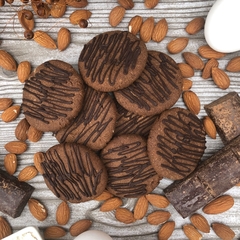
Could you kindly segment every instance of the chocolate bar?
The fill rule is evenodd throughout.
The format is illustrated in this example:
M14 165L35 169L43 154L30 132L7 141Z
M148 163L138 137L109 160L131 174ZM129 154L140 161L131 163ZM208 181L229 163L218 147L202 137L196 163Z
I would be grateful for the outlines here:
M163 191L170 202L183 218L185 218L204 206L215 198L222 194L237 184L240 180L240 135L237 137L211 157L203 162L195 171L188 176L182 180L174 182Z
M209 104L204 106L204 108L208 115L213 121L216 127L218 133L220 137L224 144L226 144L234 138L240 135L240 98L236 92L231 92Z
M34 190L34 187L25 182L21 182L15 177L10 175L6 172L0 169L0 200L1 198L0 205L0 211L7 214L12 217L15 218L19 216L20 216L31 195Z

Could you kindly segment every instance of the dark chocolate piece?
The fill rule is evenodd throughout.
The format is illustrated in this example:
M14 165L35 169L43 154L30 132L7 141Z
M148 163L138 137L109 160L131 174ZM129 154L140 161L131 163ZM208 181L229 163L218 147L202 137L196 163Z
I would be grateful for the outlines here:
M240 98L236 92L231 92L209 104L204 106L205 110L210 118L211 118L216 126L217 131L224 144L226 144L234 138L240 135Z
M21 182L15 177L10 175L6 172L0 169L0 200L1 198L0 205L0 211L14 218L20 216L31 195L34 190L34 187L25 182Z
M180 181L175 182L169 186L164 190L166 196L171 203L174 207L182 216L184 218L190 215L205 205L237 184L240 180L240 135L227 145L201 164L194 172L184 179Z

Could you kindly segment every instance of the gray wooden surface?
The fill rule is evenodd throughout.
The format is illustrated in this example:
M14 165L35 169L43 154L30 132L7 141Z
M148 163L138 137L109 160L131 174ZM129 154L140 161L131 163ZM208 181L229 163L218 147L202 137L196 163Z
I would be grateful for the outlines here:
M92 12L88 28L84 29L71 25L68 18L74 9L69 7L63 18L59 19L50 18L46 19L36 18L35 30L40 30L47 31L52 37L56 39L57 33L60 28L64 26L70 30L72 35L72 41L67 50L60 52L57 50L48 50L39 46L33 41L23 39L23 30L17 19L16 12L19 8L20 4L20 0L15 0L12 6L7 5L0 8L0 38L2 41L0 48L6 50L12 54L18 62L26 60L30 61L33 67L35 67L45 61L51 59L59 59L67 62L71 64L77 69L77 63L79 55L84 44L97 34L103 32L114 29L108 23L108 16L111 9L117 5L117 1L112 0L101 2L90 0L87 9ZM177 37L184 36L191 38L185 51L197 52L198 47L206 43L204 39L203 31L193 36L189 36L185 31L186 24L192 19L198 16L206 17L210 8L215 1L209 0L161 0L155 9L151 10L147 10L144 6L143 1L134 1L135 5L134 9L128 10L122 22L115 29L126 30L129 20L136 15L140 15L145 18L152 16L157 20L165 17L169 25L169 30L166 38L160 43L149 42L147 45L148 49L153 49L167 53L166 46L169 41ZM93 220L92 228L106 231L115 239L119 239L138 240L136 239L150 240L157 239L157 232L161 226L153 226L146 223L146 218L133 224L129 225L122 224L116 221L113 212L103 213L99 211L99 202L92 201L79 204L70 204L71 210L71 218L68 224L64 226L67 230L78 219L89 218ZM47 188L41 175L39 175L29 182L36 188L33 196L43 202L48 209L49 215L45 221L40 222L31 216L27 206L20 217L13 219L3 214L11 224L15 231L27 226L36 226L43 230L46 226L56 225L55 217L55 213L57 206L60 202ZM191 79L193 82L192 90L199 96L201 103L201 110L199 114L199 119L206 115L203 106L231 91L237 91L240 95L239 73L228 73L231 80L231 86L226 90L222 90L216 87L212 80L202 80L200 71L195 71L195 75ZM235 187L226 192L234 197L235 203L233 208L226 212L218 215L203 215L208 219L209 223L218 222L224 223L231 227L236 233L236 239L240 237L240 187ZM15 73L4 70L0 68L0 97L9 97L13 98L15 104L21 104L22 90L23 85L18 80ZM19 165L15 174L17 176L20 170L26 166L33 164L33 154L38 151L45 151L51 146L57 143L54 137L49 133L45 133L42 139L37 143L29 143L29 149L23 154L18 156ZM4 144L9 141L15 140L14 130L17 124L24 116L21 114L16 121L9 123L4 123L0 120L0 167L3 167L3 161L4 157L7 152L4 148ZM189 218L184 219L170 206L166 209L168 209L172 214L170 219L176 221L176 228L172 235L171 239L187 239L182 230L183 225L190 222ZM215 140L207 138L207 149L203 158L204 160L223 146L218 136ZM220 68L224 69L229 59L240 54L238 52L226 55L223 59L219 60ZM165 178L154 192L160 192L171 182ZM134 203L134 199L124 199L124 206L133 209ZM218 239L212 230L209 234L203 234L203 239ZM182 54L172 55L176 62L182 62ZM175 106L185 107L181 97ZM74 239L69 234L61 239ZM149 213L153 210L150 206ZM197 212L202 213L201 209Z

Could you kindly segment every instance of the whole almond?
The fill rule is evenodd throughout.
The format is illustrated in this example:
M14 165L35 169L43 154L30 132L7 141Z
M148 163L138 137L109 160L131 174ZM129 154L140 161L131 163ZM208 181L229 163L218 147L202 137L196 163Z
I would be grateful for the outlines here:
M100 211L105 212L114 210L118 208L123 204L122 199L117 197L113 197L113 198L108 199L101 205L100 210Z
M212 67L212 78L214 82L219 88L224 90L228 88L230 85L230 80L228 76L223 70L218 68L219 67Z
M184 78L183 80L182 91L186 91L191 89L193 83L192 82L190 79Z
M69 45L71 41L71 35L70 31L66 28L62 27L58 32L57 38L57 42L58 50L62 51L66 49Z
M44 172L41 165L42 161L44 161L44 153L40 152L38 152L34 154L34 165L36 169L37 169L39 173L43 174Z
M199 53L201 57L209 59L213 58L218 59L223 57L227 54L226 53L222 53L214 50L209 46L208 45L204 45L198 48L198 53Z
M66 4L69 6L71 6L75 8L83 8L87 6L88 4L88 0L82 0L78 1L74 0L66 0Z
M59 18L61 17L65 14L67 7L65 0L61 0L54 2L51 7L51 16L55 18Z
M70 14L69 19L72 24L75 25L79 24L79 21L82 19L87 20L91 17L92 13L88 10L80 9L81 10L76 10Z
M7 143L6 143L4 147L5 147L5 148L9 153L20 154L21 154L27 150L27 144L25 142L21 141L11 141Z
M85 231L86 231L91 227L92 223L92 221L87 219L84 219L80 220L72 224L69 230L69 231L72 236L76 236L80 234Z
M6 155L4 158L4 166L7 172L11 175L13 175L15 172L17 168L17 156L15 154L11 153L7 154Z
M143 22L143 20L141 16L137 15L133 17L130 21L128 27L128 31L135 35L140 31L141 26Z
M15 136L18 140L22 141L26 141L28 137L27 133L30 126L30 125L26 119L27 118L23 118L17 125L15 129Z
M118 6L114 7L110 12L109 17L109 22L112 27L116 27L122 20L125 14L125 10L126 11L124 7L120 6Z
M146 197L149 202L154 206L160 208L166 208L169 204L169 203L168 199L164 196L156 194L150 193L152 194L147 194Z
M157 6L157 5L159 2L159 0L145 0L144 3L145 7L151 9L152 9Z
M43 221L47 218L48 214L46 207L38 200L33 198L30 198L28 202L28 206L30 211L34 218L35 217L37 220L41 221Z
M210 78L212 75L212 68L214 67L218 67L219 65L218 61L216 59L212 58L210 59L209 59L205 65L203 70L202 73L202 78L205 79Z
M185 224L183 227L183 230L185 234L188 238L189 239L194 240L198 240L202 239L202 233L201 235L198 231L193 225L189 224Z
M157 225L161 224L165 222L170 218L171 214L169 212L165 211L157 210L159 211L155 211L151 213L147 216L147 222L152 225Z
M19 63L17 70L17 75L20 82L23 83L27 80L31 72L31 65L29 61L23 61Z
M205 23L205 19L202 17L197 17L193 19L192 19L187 25L185 29L187 33L193 35L197 33L202 29L204 28Z
M188 44L189 40L188 38L184 37L179 37L177 38L172 40L168 43L167 48L168 52L172 54L176 54L179 53L185 49Z
M141 219L146 215L148 208L148 201L145 196L141 196L137 201L134 208L134 217L136 220L140 220Z
M49 226L51 227L47 227L44 231L44 239L58 239L66 235L67 232L66 231L64 228L57 226Z
M174 221L171 221L164 223L158 232L158 240L168 240L171 236L174 230L175 226L175 222Z
M133 8L134 7L134 3L133 0L118 0L118 3L123 7L128 10Z
M140 30L140 37L142 41L146 43L150 41L151 39L154 27L154 18L152 17L150 17L146 19L142 24Z
M2 239L12 234L12 230L10 225L5 218L4 218L0 216L0 239Z
M11 106L5 110L4 111L1 116L1 119L5 122L10 122L14 120L19 116L21 107L18 105L15 105Z
M70 209L67 202L63 201L62 201L57 208L56 215L56 220L59 225L63 225L67 224L70 218Z
M230 72L240 72L240 56L239 56L232 58L228 63L226 67L226 70Z
M30 180L34 178L38 173L37 169L33 166L28 166L24 168L20 171L20 172L18 176L18 180L21 181L25 181L25 182Z
M54 40L50 35L43 31L39 30L34 32L34 38L33 36L34 41L40 45L40 46L50 49L56 49L57 47L57 46Z
M217 214L222 213L230 209L234 204L234 198L229 195L224 195L215 199L209 203L202 209L204 213L209 214Z
M182 54L185 61L194 69L198 70L202 70L204 67L204 63L202 59L197 55L193 53L189 52L185 52Z
M104 201L113 197L113 194L112 194L106 190L102 192L99 196L94 199L95 200L100 201Z
M212 223L212 228L216 234L220 239L229 240L234 239L235 235L235 232L228 226L224 224L220 223Z
M18 18L20 23L25 30L33 30L35 26L35 24L33 14L31 10L24 9L20 9L22 10L19 10L17 14L18 14Z
M178 66L180 70L183 77L185 78L189 78L194 76L194 70L189 64L185 63L178 63Z
M0 50L0 67L1 67L7 70L12 71L16 71L17 69L17 64L15 60L10 53L7 52L3 50Z
M205 116L203 119L203 123L205 131L206 131L207 135L213 139L216 139L216 133L217 135L216 127L214 123L210 117L209 116Z
M133 213L128 209L126 208L118 208L117 210L116 208L115 216L117 220L123 223L128 224L133 223L137 220L134 217Z
M29 141L33 142L37 142L42 138L43 134L43 132L37 129L32 126L30 126L27 132L27 134Z
M168 30L168 24L165 18L162 18L162 19L158 21L153 30L152 36L152 40L156 42L160 42L166 37Z
M194 214L190 217L190 219L191 223L199 230L205 233L209 233L210 231L210 226L207 220L203 215L196 213Z
M183 92L183 100L185 104L189 111L190 111L194 114L197 115L200 111L201 106L200 101L198 97L195 92L194 92L190 90L188 91Z
M3 111L10 107L13 103L13 100L10 98L0 98L0 111Z

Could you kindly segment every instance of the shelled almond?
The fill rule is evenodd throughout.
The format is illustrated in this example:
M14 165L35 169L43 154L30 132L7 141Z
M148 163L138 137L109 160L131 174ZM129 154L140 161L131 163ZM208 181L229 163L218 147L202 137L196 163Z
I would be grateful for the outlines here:
M152 35L152 40L156 42L160 42L166 37L168 30L168 24L165 18L162 18L162 19L158 21L154 27Z
M183 227L183 230L185 234L188 238L189 239L193 240L197 240L198 238L198 240L202 239L202 235L193 225L189 224L185 224Z
M202 59L197 55L191 52L185 52L182 54L185 61L194 69L198 70L202 70L204 67L204 63Z
M74 223L70 226L69 231L71 235L72 236L76 236L80 234L85 231L86 231L91 227L92 223L92 221L87 219L82 219L80 220L79 220Z
M4 50L1 50L0 48L0 67L1 67L7 70L12 71L16 71L17 69L17 65L16 61L11 54Z
M33 142L37 142L42 138L43 134L43 132L37 129L32 126L30 126L27 132L27 136L29 141Z
M196 213L194 214L190 217L191 224L192 223L195 227L195 228L202 232L207 233L211 232L210 231L210 226L207 220L203 215Z
M48 216L48 212L46 208L39 200L32 198L30 198L28 202L28 206L30 211L33 216L34 217L38 220L40 221L44 221L47 217Z
M169 204L169 203L168 199L164 196L152 193L148 194L147 193L146 197L149 202L154 206L160 208L166 208Z
M159 0L144 0L144 4L146 8L151 9L155 8L159 2Z
M137 220L134 217L133 213L128 209L126 208L117 208L115 212L115 216L117 220L123 223L128 224L133 223Z
M171 214L167 211L157 210L159 211L154 211L147 216L147 222L152 225L157 225L161 224L165 222L170 218Z
M132 9L134 6L134 4L133 0L118 0L118 3L127 10Z
M169 221L163 224L158 232L158 240L168 240L171 236L175 228L175 222L173 221Z
M20 82L23 83L27 80L31 72L31 65L29 61L23 61L19 63L17 70L17 75Z
M9 98L0 98L0 111L3 111L10 107L13 103L13 99Z
M167 48L168 52L172 54L176 54L179 53L185 49L188 44L189 40L188 38L184 37L180 37L176 38L172 40L168 43Z
M178 66L180 70L183 77L186 78L190 78L194 76L194 70L189 64L185 63L178 63Z
M58 31L57 40L57 44L58 50L63 51L68 47L71 41L71 34L69 30L69 29L63 27Z
M210 46L206 45L202 45L204 46L200 46L198 49L198 52L201 57L209 59L214 58L214 59L218 59L223 57L227 54L225 53L223 53L213 50Z
M205 131L206 131L207 135L213 139L216 139L216 136L217 132L216 127L214 123L210 117L206 116L203 119L203 123Z
M201 106L199 97L198 97L196 93L190 90L188 91L183 92L183 100L186 106L189 110L190 111L194 114L197 115L200 111Z
M192 80L185 78L183 80L182 91L185 91L190 90L193 84Z
M11 106L5 110L4 111L1 115L1 119L5 122L7 123L13 121L18 117L20 113L21 107L20 105L14 105L12 106Z
M140 31L141 26L143 22L143 18L141 16L137 15L132 18L131 19L128 25L128 31L135 35Z
M99 196L94 199L95 200L100 201L104 201L109 199L113 197L113 194L112 194L106 190L102 192L103 193L99 195Z
M234 239L235 235L235 232L228 226L222 223L212 223L212 228L216 234L220 239L224 239L229 240Z
M56 221L59 225L63 225L67 224L70 218L70 209L68 203L64 201L63 201L58 205L56 213Z
M21 141L11 141L7 143L6 143L4 147L5 147L5 148L9 153L20 154L24 153L27 149L27 144L25 142Z
M142 41L146 43L150 41L152 37L152 35L154 28L154 18L152 17L148 17L142 24L140 30L140 37Z
M10 225L6 219L4 217L0 216L0 239L2 239L12 234L12 230Z
M126 9L124 7L120 6L115 6L117 7L114 7L111 11L109 15L109 22L112 27L116 27L122 20L125 14Z
M226 67L226 70L230 72L240 72L240 56L239 56L232 58L228 63Z
M15 172L17 168L17 157L16 155L12 153L9 153L5 155L4 160L4 166L7 172L11 175L13 175Z
M44 229L44 238L47 239L58 239L66 235L67 233L67 231L63 228L59 226L50 226Z
M15 129L15 137L20 141L26 141L28 137L27 133L30 126L30 125L26 119L27 118L23 118L17 125Z
M91 17L92 13L91 11L83 9L79 9L81 10L76 10L71 13L69 17L70 24L71 22L73 25L77 25L81 19L83 19L87 20Z
M38 172L36 168L33 166L28 166L24 168L23 168L20 172L18 176L18 180L21 181L25 181L25 182L30 180L34 178L36 175L37 177Z
M34 38L33 38L35 42L39 44L40 46L50 49L56 49L57 47L56 43L52 37L50 35L43 31L39 30L34 32Z
M145 196L140 196L142 197L139 197L134 207L134 218L137 220L139 220L143 218L146 214L148 209L148 205L149 205L148 201Z
M230 85L230 79L228 75L221 69L217 67L212 67L212 78L214 82L219 88L224 90L228 88Z
M113 197L113 198L108 199L101 205L100 210L100 211L105 212L114 210L118 208L123 204L122 199L117 197Z
M197 17L193 19L192 19L187 25L185 29L187 33L193 35L197 33L204 28L205 20L203 17Z
M218 61L214 58L210 58L212 59L209 59L205 65L203 70L202 73L202 77L203 79L207 79L211 77L212 75L212 68L214 67L218 67L219 65Z

